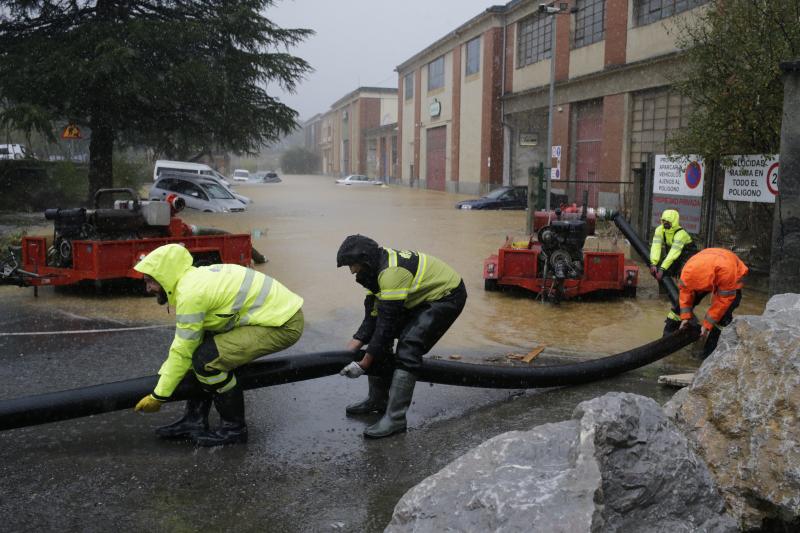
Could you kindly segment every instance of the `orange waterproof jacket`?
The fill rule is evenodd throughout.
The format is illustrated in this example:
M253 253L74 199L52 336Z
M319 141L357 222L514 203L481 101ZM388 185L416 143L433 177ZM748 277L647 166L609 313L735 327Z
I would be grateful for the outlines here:
M709 330L720 321L736 297L736 291L743 287L742 279L748 272L747 266L731 251L718 248L709 248L701 251L688 260L681 273L679 282L680 294L680 319L689 320L692 316L695 293L712 292L712 303L703 320L703 326Z

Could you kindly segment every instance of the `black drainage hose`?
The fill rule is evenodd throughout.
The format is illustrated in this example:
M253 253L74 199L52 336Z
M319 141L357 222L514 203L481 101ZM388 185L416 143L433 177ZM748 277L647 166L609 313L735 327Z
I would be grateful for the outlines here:
M524 368L481 365L425 359L418 379L426 382L454 385L493 388L538 388L581 384L605 378L640 367L662 358L693 342L698 337L698 329L691 328L625 352L602 358L564 365L529 367ZM112 383L0 401L0 430L5 430L132 408L140 398L152 391L158 376L149 376ZM245 390L321 377L335 374L354 358L353 352L340 351L276 357L254 362L237 369L237 378ZM189 377L180 384L171 400L181 400L197 395L200 389L193 377Z
M615 213L612 217L613 221L629 241L646 265L650 265L649 251L645 243L639 237L630 225L620 213ZM668 276L663 276L660 282L667 292L668 296L674 307L679 308L679 292L672 278Z

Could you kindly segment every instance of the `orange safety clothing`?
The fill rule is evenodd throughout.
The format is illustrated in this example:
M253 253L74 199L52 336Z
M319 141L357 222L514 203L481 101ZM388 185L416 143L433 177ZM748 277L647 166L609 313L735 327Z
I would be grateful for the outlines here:
M746 265L731 251L718 248L707 248L698 253L688 260L681 273L679 282L680 296L680 320L690 320L693 316L694 299L696 293L712 293L712 302L703 320L703 326L708 330L717 325L736 298L737 291L743 287L743 278L749 271Z

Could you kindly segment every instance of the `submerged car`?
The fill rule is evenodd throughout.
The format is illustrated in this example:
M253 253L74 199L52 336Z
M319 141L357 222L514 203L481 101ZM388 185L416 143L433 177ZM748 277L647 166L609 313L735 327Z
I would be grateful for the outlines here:
M368 176L362 175L350 175L344 178L336 180L336 184L349 185L383 185L382 181L370 179Z
M168 174L159 178L149 191L148 198L152 200L166 200L168 196L174 194L181 198L185 201L186 207L205 212L242 212L246 210L245 205L225 188L215 180L206 178L192 177L181 177L176 174Z
M282 181L280 177L278 177L277 173L273 171L259 171L254 174L253 177L256 182L271 183L278 183Z
M527 186L504 186L490 192L486 196L476 199L461 201L456 204L455 208L464 210L476 209L523 210L527 208Z

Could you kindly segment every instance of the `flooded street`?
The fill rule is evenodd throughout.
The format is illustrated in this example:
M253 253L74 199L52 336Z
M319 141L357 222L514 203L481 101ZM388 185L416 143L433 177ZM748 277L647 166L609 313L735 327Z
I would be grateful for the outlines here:
M151 430L179 416L182 405L170 404L155 415L137 415L130 410L0 433L1 514L7 530L158 531L235 530L256 531L381 531L397 501L406 490L484 440L498 434L567 418L577 403L612 390L626 390L666 401L674 391L654 384L659 372L697 366L686 352L615 379L568 389L510 391L418 384L409 414L409 433L367 442L360 434L369 419L345 418L344 405L363 397L367 382L335 376L246 392L250 442L245 446L195 450L190 444L158 441ZM624 351L660 337L668 300L658 297L654 282L643 271L638 298L548 305L524 295L483 291L482 260L497 249L508 235L523 236L526 212L458 211L453 205L465 196L399 187L343 187L322 176L287 176L281 184L242 184L236 189L254 200L246 214L181 214L190 223L252 234L254 246L270 260L256 268L274 277L305 298L306 332L288 354L342 349L361 322L363 291L346 268L336 269L335 253L345 236L360 232L387 246L420 250L445 260L463 276L470 296L463 314L432 352L445 359L454 354L478 361L526 351L542 345L580 357ZM148 297L111 294L79 294L43 288L35 300L31 289L0 287L5 310L0 325L0 398L4 399L155 374L172 339L174 317ZM737 314L761 313L767 297L748 290ZM138 327L150 329L74 334L75 330ZM64 333L49 335L22 335L47 331Z

